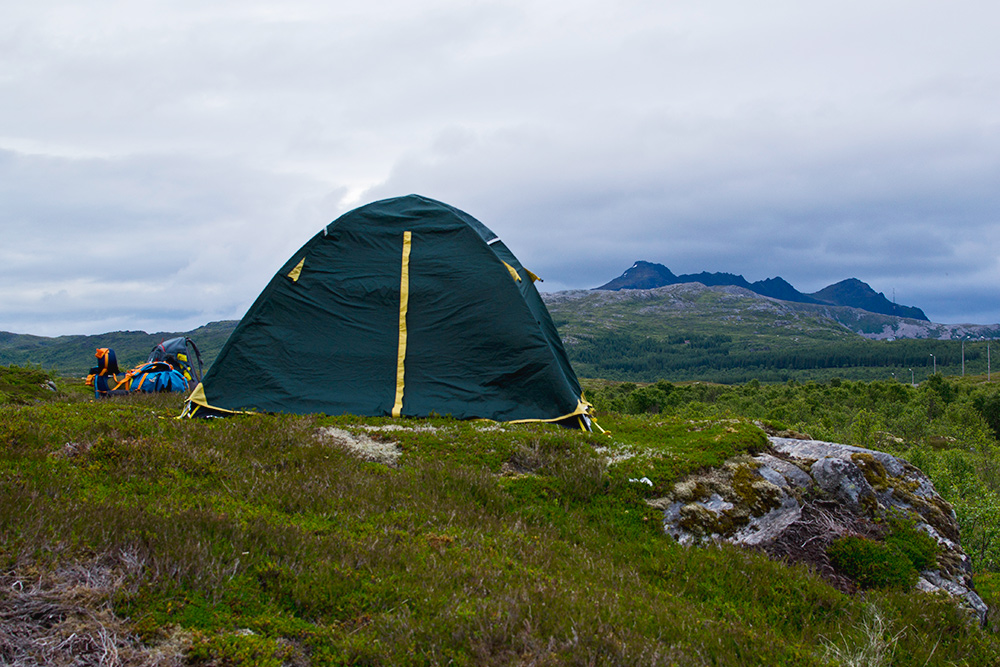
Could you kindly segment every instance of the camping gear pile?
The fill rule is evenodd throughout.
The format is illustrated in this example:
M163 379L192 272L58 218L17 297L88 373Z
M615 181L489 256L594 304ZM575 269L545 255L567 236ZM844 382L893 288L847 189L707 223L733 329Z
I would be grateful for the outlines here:
M98 348L95 354L98 365L92 368L87 378L87 386L93 386L97 398L125 395L137 392L185 392L190 390L202 380L202 362L200 353L192 340L186 337L176 337L162 342L153 348L146 362L123 373L119 368L114 350L107 348ZM191 362L192 358L197 361L197 369ZM195 356L189 355L189 349Z
M349 212L326 226L289 259L276 274L234 330L208 372L189 397L184 416L219 416L247 411L424 417L434 415L497 420L554 422L590 430L590 410L555 327L535 287L537 276L523 267L497 235L473 217L446 204L415 195L378 201Z

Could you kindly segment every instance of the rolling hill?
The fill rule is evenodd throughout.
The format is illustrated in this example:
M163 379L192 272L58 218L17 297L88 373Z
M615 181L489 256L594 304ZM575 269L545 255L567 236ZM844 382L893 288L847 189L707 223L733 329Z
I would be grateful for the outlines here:
M877 313L850 307L793 302L766 297L742 287L680 283L654 289L578 290L543 295L547 306L559 330L578 375L633 381L678 380L710 380L718 382L769 381L839 377L859 379L890 377L921 379L934 369L961 374L964 339L967 372L988 373L987 340L1000 336L1000 325L947 325Z
M70 335L55 337L46 337L6 332L0 332L0 365L37 366L56 370L63 375L85 375L95 362L94 353L97 348L109 347L115 350L120 365L123 370L146 360L153 347L164 340L179 336L187 336L193 339L201 353L205 369L209 366L236 325L237 321L220 321L210 323L188 332L165 332L149 333L141 331L121 331L95 335Z

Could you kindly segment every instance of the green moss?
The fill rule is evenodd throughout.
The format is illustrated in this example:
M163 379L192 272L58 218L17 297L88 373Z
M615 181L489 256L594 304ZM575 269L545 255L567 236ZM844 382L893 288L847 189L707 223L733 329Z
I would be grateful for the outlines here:
M960 542L958 531L952 516L953 509L949 503L937 495L927 498L917 495L913 492L918 486L893 477L891 481L893 495L899 498L908 505L941 535L954 542Z
M737 507L721 512L714 512L697 503L691 503L681 508L681 516L678 525L691 534L701 537L706 537L714 535L730 535L750 522L750 514L745 508Z
M754 472L755 466L747 463L736 466L732 473L731 487L740 505L746 507L752 516L760 516L779 506L781 493L777 487L764 479Z
M730 461L723 467L690 477L675 486L671 498L676 501L688 503L681 508L679 526L692 534L702 537L715 534L727 536L749 523L753 516L760 516L780 505L781 491L774 485L762 478L755 471L760 465L749 456L743 455ZM730 508L717 511L711 510L696 502L710 499L713 494L732 505Z
M672 493L675 483L684 477L700 470L718 467L731 457L763 451L768 443L765 434L752 423L733 419L713 420L616 415L602 420L602 424L611 434L611 441L603 443L613 461L608 469L613 479L621 480L649 478L654 484L646 489L647 497L664 497ZM691 490L699 495L691 497L704 497L701 490ZM624 453L638 454L625 458L619 458Z
M874 495L867 495L860 498L860 502L866 513L870 517L877 517L880 512L880 506L877 499Z
M887 472L883 464L876 458L872 454L860 452L856 452L851 455L851 459L864 475L870 486L877 491L885 491L889 485Z

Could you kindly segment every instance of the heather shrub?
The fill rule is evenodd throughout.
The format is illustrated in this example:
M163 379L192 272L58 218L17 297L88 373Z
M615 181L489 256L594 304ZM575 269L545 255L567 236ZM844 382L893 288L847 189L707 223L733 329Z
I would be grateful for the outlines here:
M845 536L834 541L827 550L832 564L838 571L854 580L862 589L891 588L902 589L911 588L917 581L917 572L909 558L895 546L856 536Z

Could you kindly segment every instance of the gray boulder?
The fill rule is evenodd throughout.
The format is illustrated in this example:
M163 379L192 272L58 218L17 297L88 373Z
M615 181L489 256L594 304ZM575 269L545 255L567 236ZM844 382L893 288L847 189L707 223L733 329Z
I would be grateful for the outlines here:
M854 462L838 458L822 457L810 466L810 475L817 486L834 499L842 503L854 512L862 512L864 503L874 502L875 494L860 468Z

